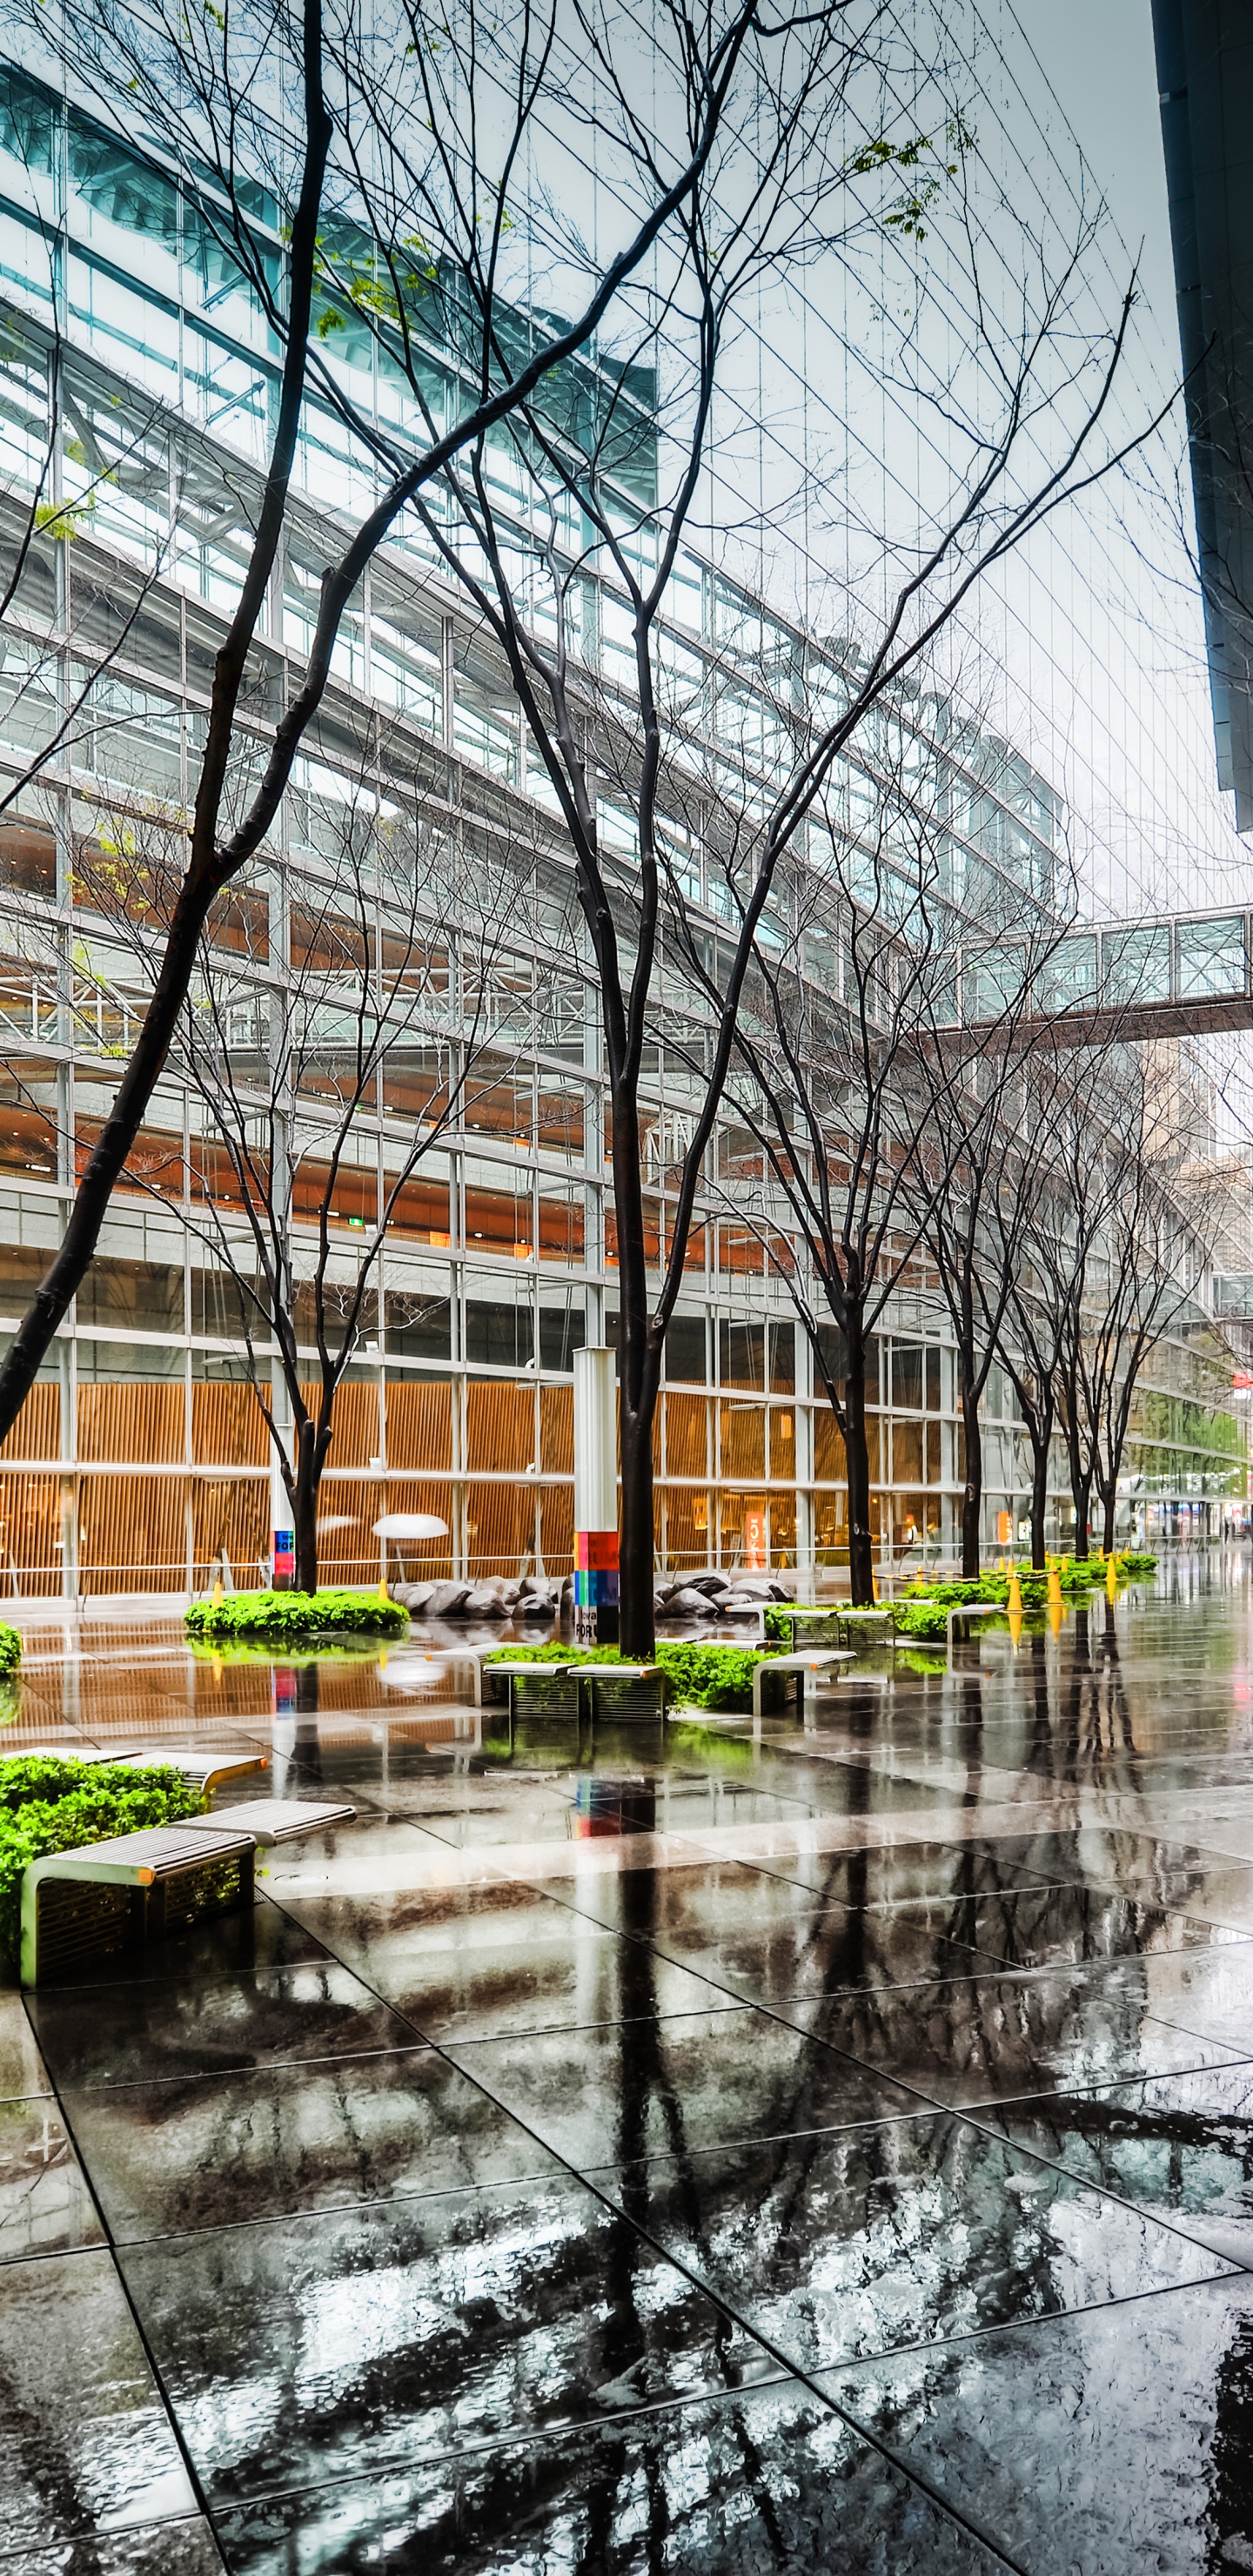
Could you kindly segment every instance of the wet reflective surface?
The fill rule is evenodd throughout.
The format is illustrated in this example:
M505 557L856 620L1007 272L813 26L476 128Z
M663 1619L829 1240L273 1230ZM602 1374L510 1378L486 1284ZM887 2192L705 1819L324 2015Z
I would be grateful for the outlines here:
M1247 1562L1173 1563L1152 1590L1068 1619L1060 1635L979 1635L930 1672L877 1653L823 1693L818 1722L561 1716L534 1695L480 1713L448 1632L308 1667L190 1657L172 1623L32 1625L6 1742L261 1750L277 1796L343 1794L359 1811L344 1830L270 1853L254 1910L22 1996L0 1983L0 2567L58 2576L315 2576L377 2568L669 2576L728 2569L1209 2575L1253 2566L1253 1627Z

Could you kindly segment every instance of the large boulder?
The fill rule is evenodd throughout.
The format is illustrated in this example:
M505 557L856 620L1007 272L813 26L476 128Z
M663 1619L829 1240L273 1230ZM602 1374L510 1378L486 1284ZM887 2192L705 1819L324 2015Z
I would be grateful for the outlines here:
M713 1606L708 1595L693 1586L684 1586L669 1595L665 1607L666 1616L671 1618L710 1617Z
M430 1618L447 1618L460 1615L470 1589L468 1583L444 1580L432 1585L424 1607L424 1615Z
M430 1580L416 1583L398 1581L390 1584L391 1597L414 1615L421 1615L427 1612L431 1595L437 1586Z
M506 1600L502 1589L493 1583L482 1583L469 1590L461 1604L458 1615L466 1620L481 1619L504 1619L508 1617L511 1605Z

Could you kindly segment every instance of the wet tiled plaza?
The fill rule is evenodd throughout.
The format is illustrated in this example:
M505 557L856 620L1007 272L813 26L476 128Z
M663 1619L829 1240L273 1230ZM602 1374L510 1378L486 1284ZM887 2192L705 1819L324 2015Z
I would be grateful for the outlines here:
M952 1670L873 1654L824 1694L815 1731L792 1719L671 1725L605 1713L581 1731L521 1701L514 1725L475 1710L451 1632L429 1630L386 1657L326 1658L317 1669L190 1656L175 1621L32 1620L3 1743L262 1750L276 1794L350 1798L355 1824L273 1852L254 1909L22 1999L11 1973L0 2002L0 2563L39 2576L318 2576L376 2568L668 2576L715 2570L1210 2576L1253 2567L1253 1599L1246 1557L1173 1560L1152 1587L1068 1616L1059 1634L990 1632L956 1648Z

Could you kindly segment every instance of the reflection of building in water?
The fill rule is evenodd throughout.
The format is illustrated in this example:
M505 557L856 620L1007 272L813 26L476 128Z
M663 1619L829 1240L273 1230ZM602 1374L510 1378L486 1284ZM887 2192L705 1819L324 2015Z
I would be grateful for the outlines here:
M23 763L106 650L66 756L0 823L0 1014L13 1069L0 1100L0 1329L12 1325L46 1266L81 1152L96 1137L145 997L144 965L109 893L108 853L185 796L264 457L275 358L256 298L206 213L208 183L168 167L158 138L125 137L14 66L0 67L0 151L6 279L3 531L13 540L50 441L75 543L36 539L8 637L0 686L0 760ZM342 1393L326 1494L325 1571L331 1580L377 1578L376 1519L421 1504L449 1523L451 1546L431 1571L507 1572L571 1559L572 1351L616 1334L617 1292L597 1001L570 919L563 853L503 668L439 574L430 541L414 527L379 557L346 623L316 752L300 762L277 848L240 880L221 931L230 1062L246 1090L329 866L361 819L362 742L371 743L367 877L384 921L433 836L451 833L467 870L524 866L528 894L492 972L490 1039L459 1126L399 1194L357 1361ZM93 1270L8 1446L0 1496L0 1582L27 1593L201 1588L221 1561L247 1583L267 1547L267 1434L246 1384L238 1294L192 1221L208 1201L234 1226L232 1170L202 1110L171 1078L157 1095L133 1175L117 1195ZM734 1202L742 1135L726 1120L670 1339L658 1426L657 1545L665 1565L837 1561L848 1542L843 1450L783 1288ZM855 875L875 843L881 755L936 835L944 903L983 923L1043 918L1055 900L1066 823L1056 791L1012 745L935 695L895 703L841 770L830 799ZM815 639L692 556L666 652L693 680L676 756L690 784L729 761L743 782L774 756L778 710L760 675L788 670L819 694L845 692L860 655L848 636ZM951 1350L934 1302L912 1290L891 1305L870 1353L872 1517L885 1552L950 1550L963 1469ZM310 399L299 500L252 678L245 737L259 747L309 643L328 523L351 472L331 405ZM424 1087L456 1076L463 1044L446 1009L394 1050L334 1204L332 1266L344 1269ZM623 490L647 500L656 472L655 388L644 370L608 375L590 358L576 369L578 400L616 423L610 465ZM650 1224L658 1235L692 1115L681 1051L657 1044L647 1063L644 1148ZM988 1540L1018 1530L1030 1481L1007 1380L994 1368L985 1400ZM1175 1488L1220 1490L1232 1467L1208 1435L1215 1389L1206 1383L1168 1437ZM628 687L613 585L589 571L579 651L605 682ZM673 858L716 946L727 898L710 850L676 821ZM310 1268L317 1167L307 1153L292 1189L296 1276ZM377 344L343 315L321 364L387 370ZM468 916L437 924L447 992L473 961ZM606 778L599 817L606 845L630 852L630 819ZM66 246L59 347L47 288L49 231ZM456 352L430 342L432 404L451 398ZM840 991L839 943L814 927L815 973ZM282 257L259 192L251 219L265 260ZM161 542L161 573L140 604L135 566ZM297 1330L314 1371L308 1299L297 1296Z

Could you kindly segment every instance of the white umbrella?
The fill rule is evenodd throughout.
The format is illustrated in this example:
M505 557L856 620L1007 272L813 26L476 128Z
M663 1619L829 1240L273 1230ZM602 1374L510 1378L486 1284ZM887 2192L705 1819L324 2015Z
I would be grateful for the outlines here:
M381 1517L373 1526L373 1535L385 1539L430 1539L448 1535L448 1525L441 1519L431 1514L417 1513L389 1513Z

